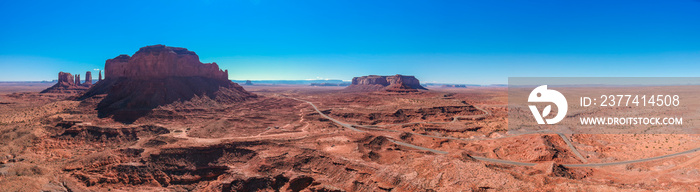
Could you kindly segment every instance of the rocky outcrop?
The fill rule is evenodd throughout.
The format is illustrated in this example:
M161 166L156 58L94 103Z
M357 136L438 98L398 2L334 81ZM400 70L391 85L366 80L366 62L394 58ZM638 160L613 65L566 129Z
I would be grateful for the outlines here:
M370 76L354 77L352 80L352 85L378 85L387 86L389 85L389 81L388 83L387 78L388 76L368 75Z
M250 80L246 80L245 85L253 85L253 84Z
M105 73L106 79L120 78L125 77L135 79L147 79L173 77L204 77L219 80L228 80L228 75L227 71L221 71L216 63L201 63L197 54L184 48L172 47L167 47L164 45L155 45L142 48L132 56L121 55L113 59L107 60L105 67Z
M74 78L70 73L60 72L59 71L58 78L58 84L65 86L70 86L74 84Z
M183 102L188 101L195 97L200 98L204 97L220 103L233 103L257 96L246 91L239 85L228 80L228 71L219 69L217 63L201 63L195 53L184 48L170 47L162 45L155 45L142 48L132 56L120 55L112 59L107 60L105 64L105 79L97 83L78 99L85 99L98 95L107 94L97 107L99 117L111 117L118 121L129 123L150 113L152 109L178 101Z
M406 76L397 74L393 76L383 76L373 75L358 77L353 77L352 84L345 89L347 91L379 91L402 92L414 92L420 90L428 90L420 85L420 81L413 76Z
M81 85L87 86L88 86L88 87L92 85L92 76L90 71L87 71L85 77L85 82Z
M74 94L81 93L85 92L88 88L90 86L82 85L79 82L79 76L77 75L72 75L71 73L59 72L58 77L58 82L54 85L42 91L41 93L61 93Z
M101 81L102 79L102 72L100 69L98 72L98 81Z

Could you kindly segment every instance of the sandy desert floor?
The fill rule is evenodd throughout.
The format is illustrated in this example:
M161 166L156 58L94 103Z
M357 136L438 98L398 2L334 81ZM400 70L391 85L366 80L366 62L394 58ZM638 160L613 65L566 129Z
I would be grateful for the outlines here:
M430 91L400 94L383 92L343 92L341 87L279 86L243 86L260 97L235 104L219 105L206 98L197 98L160 107L132 124L123 124L107 118L98 118L95 108L101 97L78 101L74 101L75 95L37 94L33 87L6 87L0 90L13 90L0 95L0 185L4 191L305 191L669 191L700 191L700 136L687 134L560 134L556 133L512 134L508 133L507 88L444 88L428 87Z

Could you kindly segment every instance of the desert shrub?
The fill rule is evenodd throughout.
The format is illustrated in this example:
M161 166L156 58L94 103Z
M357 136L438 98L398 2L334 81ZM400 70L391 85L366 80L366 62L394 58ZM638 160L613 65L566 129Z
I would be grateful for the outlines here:
M42 175L46 174L47 170L45 168L30 164L24 163L16 163L12 165L8 171L10 175L21 176L33 176Z
M26 177L22 176L24 177L9 177L3 180L0 180L0 186L2 186L0 190L1 191L6 191L27 192L32 191L30 192L40 191L41 189L41 182L40 182L36 179L30 177Z

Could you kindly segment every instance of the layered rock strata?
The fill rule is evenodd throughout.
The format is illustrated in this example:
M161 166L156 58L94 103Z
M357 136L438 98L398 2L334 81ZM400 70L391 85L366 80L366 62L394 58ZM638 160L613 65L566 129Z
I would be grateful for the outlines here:
M224 104L242 101L256 96L246 91L239 85L228 80L228 70L221 70L216 63L201 63L197 54L184 48L172 47L161 45L155 45L142 48L132 56L126 55L120 55L112 59L107 60L105 64L105 79L97 83L78 99L84 99L98 95L107 94L97 107L99 117L112 117L116 120L128 123L148 114L152 109L178 101L184 102L196 97L205 97Z
M415 92L421 90L428 90L420 85L419 80L413 76L406 76L397 74L393 76L383 76L373 75L358 77L353 77L352 84L345 89L347 91L378 91L401 92Z

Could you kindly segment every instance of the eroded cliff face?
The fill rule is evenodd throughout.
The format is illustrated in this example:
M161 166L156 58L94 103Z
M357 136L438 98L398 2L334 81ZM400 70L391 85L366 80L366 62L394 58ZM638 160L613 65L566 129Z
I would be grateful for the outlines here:
M201 77L210 78L218 80L228 80L228 75L227 71L221 71L216 63L201 63L197 54L184 48L172 47L168 47L164 45L155 45L142 48L132 56L121 55L113 59L107 60L105 67L105 79L119 78L123 77L135 79L151 79L173 77Z
M369 75L370 76L354 77L352 80L352 85L380 85L385 86L389 85L389 82L387 80L387 76Z
M206 97L217 102L226 103L238 102L256 96L246 91L239 85L228 80L228 70L220 70L217 64L201 63L195 53L184 48L170 47L162 45L155 45L142 48L132 56L120 55L112 59L107 60L105 66L105 79L97 83L78 99L85 99L98 95L107 94L97 107L100 117L112 117L116 120L128 123L148 114L153 108L179 101L188 101L195 97Z
M69 86L74 85L74 79L72 75L73 74L63 72L59 72L58 77L58 83L56 83L60 85Z
M93 82L92 84L92 75L90 71L87 71L86 74L85 78L85 82L82 85L89 87L92 86Z
M354 77L351 85L344 90L351 91L381 91L379 90L394 92L412 92L420 90L428 90L420 85L419 80L413 76L397 75L391 76L383 76L373 75L358 77Z

